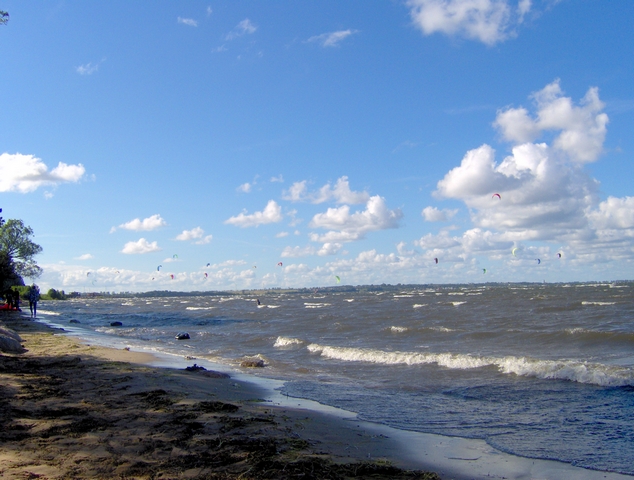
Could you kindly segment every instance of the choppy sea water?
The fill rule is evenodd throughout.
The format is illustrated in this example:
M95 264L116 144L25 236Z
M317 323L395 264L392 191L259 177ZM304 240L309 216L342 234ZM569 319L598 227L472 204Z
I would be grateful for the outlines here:
M232 295L81 299L41 303L41 317L79 335L180 356L189 356L235 366L246 358L261 358L267 366L252 373L285 381L283 393L356 412L360 418L407 430L480 439L503 451L526 457L557 460L581 467L634 475L634 283L594 284L525 284L404 287L387 291L353 291L349 289L293 293L271 291L259 296L259 306L254 295ZM190 340L175 340L178 332L189 332ZM122 327L111 327L111 322L122 322Z

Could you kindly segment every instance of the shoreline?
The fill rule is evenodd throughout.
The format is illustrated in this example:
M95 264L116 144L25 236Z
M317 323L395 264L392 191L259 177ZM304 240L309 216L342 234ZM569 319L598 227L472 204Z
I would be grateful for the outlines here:
M231 418L248 419L247 425L236 429L253 430L277 446L274 450L281 450L284 468L304 462L324 462L334 465L373 465L375 469L392 469L384 478L438 478L459 480L493 478L611 479L632 479L632 476L583 469L560 462L530 459L500 452L483 441L405 431L356 419L356 414L302 399L283 396L270 385L279 381L263 379L244 373L230 373L231 379L210 370L191 372L174 368L175 363L185 364L186 360L166 362L166 357L150 353L86 344L80 338L42 322L34 322L28 316L3 317L5 325L21 335L28 352L10 356L26 360L46 352L46 358L82 359L77 362L85 367L84 377L90 375L90 369L119 369L125 378L134 377L120 382L127 400L132 395L155 392L156 400L170 403L176 410L210 403L210 398L225 405L237 406L240 413L202 414L207 423L231 422ZM43 472L22 468L19 475L7 477L7 465L12 463L5 444L0 441L0 473L6 478L24 478L26 471L50 478L58 478L44 468ZM180 472L177 477L152 477L157 478L201 478L206 468L197 473L188 469ZM151 478L142 472L126 477L125 467L119 466L123 478ZM76 447L68 446L67 451L59 451L55 456L75 454ZM152 438L157 434L155 425L144 433ZM142 402L140 414L148 414L147 402ZM194 439L204 437L200 431L191 432ZM10 374L5 367L0 373L3 380ZM124 447L118 455L122 457L130 456ZM157 466L145 462L148 471ZM169 470L159 459L153 459L158 464ZM223 432L216 432L216 438L223 438ZM80 464L90 464L91 460L81 460ZM139 445L130 445L128 449L136 450ZM91 392L84 390L84 396L90 397ZM439 476L422 471L436 471ZM127 466L136 471L144 468ZM191 455L190 451L175 456ZM85 436L96 435L88 430ZM241 478L269 478L260 476ZM190 417L196 412L188 411Z

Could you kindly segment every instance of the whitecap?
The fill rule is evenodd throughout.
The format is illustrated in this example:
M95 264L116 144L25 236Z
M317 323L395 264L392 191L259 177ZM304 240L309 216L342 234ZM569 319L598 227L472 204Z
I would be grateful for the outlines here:
M279 336L276 340L273 346L276 347L285 347L297 345L304 343L302 340L295 338Z

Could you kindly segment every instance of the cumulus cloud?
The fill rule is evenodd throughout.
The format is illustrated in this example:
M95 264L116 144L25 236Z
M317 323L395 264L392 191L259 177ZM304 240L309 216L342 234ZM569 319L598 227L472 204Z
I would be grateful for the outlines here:
M156 214L142 220L138 218L125 223L118 226L118 228L123 229L135 231L151 231L167 225L167 222L158 214ZM115 231L117 227L112 227L111 232Z
M226 40L232 40L247 34L253 34L258 28L247 18L237 24L231 32L225 36Z
M195 241L196 244L208 244L212 240L213 236L209 235L205 236L204 231L201 227L196 227L190 230L185 230L180 234L176 236L176 240L181 241Z
M93 258L94 258L92 254L86 253L88 254L84 254L74 258L77 260L89 260Z
M443 33L450 36L458 36L482 42L488 45L492 45L505 40L515 35L515 27L521 23L531 8L531 0L522 0L515 2L508 0L409 0L405 3L410 9L410 15L415 25L426 35L437 33Z
M583 164L597 159L602 151L608 117L601 111L603 104L599 99L597 89L591 87L579 106L573 105L571 99L563 96L558 80L533 95L537 111L533 118L525 108L507 109L498 113L495 126L501 131L503 138L515 143L511 151L500 163L496 162L494 149L486 144L467 152L459 166L451 169L437 185L436 196L461 200L469 207L475 227L505 232L508 238L518 240L551 240L573 235L580 237L591 235L587 212L598 202L598 183L583 170ZM554 131L552 144L531 142L548 130ZM492 196L499 192L501 199Z
M270 200L263 211L251 214L241 213L238 215L230 218L223 223L243 227L250 227L262 225L262 224L277 223L281 221L283 217L280 206L273 200Z
M121 252L125 254L144 254L159 251L162 249L158 246L156 241L152 242L148 242L145 238L141 238L135 242L133 241L127 242L124 246Z
M442 222L446 221L450 219L457 214L458 210L454 209L452 210L446 209L440 210L435 207L427 206L429 207L425 207L421 213L426 222Z
M392 210L388 209L383 198L377 195L369 198L364 211L350 212L350 208L347 204L337 208L329 208L326 212L315 215L310 223L310 228L322 228L330 231L322 235L316 234L310 235L313 241L336 243L353 241L363 238L368 232L398 227L398 223L402 216L402 212L398 209Z
M188 26L196 27L198 26L198 22L196 20L189 18L183 18L179 16L177 19L177 22Z
M602 152L609 119L607 115L602 112L604 105L599 98L598 88L594 87L590 88L578 105L574 105L572 99L563 95L559 79L532 95L537 110L534 119L525 108L508 108L499 112L494 124L506 140L516 143L532 142L536 139L545 131L554 131L558 133L553 143L553 147L566 155L573 161L583 163L596 161Z
M320 44L324 47L335 47L339 45L343 40L352 35L358 33L358 30L346 29L348 30L343 30L325 33L311 37L306 42L315 42Z
M588 217L596 229L634 229L634 197L630 197L618 198L610 196L608 199L600 203L597 209L589 212Z
M56 185L68 182L78 182L85 175L85 167L81 164L71 165L61 162L50 172L42 160L32 155L14 154L4 153L0 155L0 192L5 192L16 191L22 193L28 193L46 185Z
M323 203L329 201L334 201L335 203L360 204L367 202L370 196L367 192L356 192L351 190L349 184L347 176L341 176L333 187L329 182L325 185L315 192L308 192L306 181L295 182L291 186L283 195L284 199L294 202L300 202L307 201L316 204Z

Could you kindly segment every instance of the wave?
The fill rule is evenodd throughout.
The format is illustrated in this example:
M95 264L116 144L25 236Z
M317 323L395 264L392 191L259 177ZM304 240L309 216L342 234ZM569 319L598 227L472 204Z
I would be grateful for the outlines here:
M192 311L199 310L209 310L217 308L218 307L212 306L208 306L210 307L187 307L184 309L189 310L194 310Z
M392 326L388 329L391 330L393 332L400 333L408 331L408 327Z
M305 302L304 304L305 308L322 308L326 306L330 306L332 304L328 303L311 303Z
M468 302L462 301L455 301L453 302L449 302L454 306L459 306L464 304Z
M611 302L591 301L582 301L581 304L584 305L592 305L601 306L614 305L617 303L615 302Z
M297 345L305 343L302 340L295 338L279 336L276 340L273 346L276 347L285 347Z
M386 352L380 350L324 346L317 344L311 344L306 347L310 353L317 353L326 358L352 362L365 362L388 365L413 365L434 364L451 369L458 369L463 370L486 367L496 367L500 373L544 379L563 380L603 386L634 386L634 369L625 367L569 360L542 360L525 357L506 356L502 358L451 353Z
M37 313L39 314L53 316L59 316L62 314L53 311L45 310L38 309Z
M413 307L414 309L424 307L428 305L429 304L414 304Z

